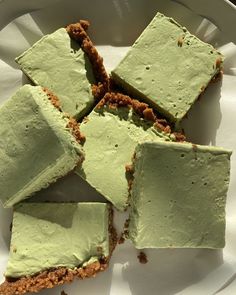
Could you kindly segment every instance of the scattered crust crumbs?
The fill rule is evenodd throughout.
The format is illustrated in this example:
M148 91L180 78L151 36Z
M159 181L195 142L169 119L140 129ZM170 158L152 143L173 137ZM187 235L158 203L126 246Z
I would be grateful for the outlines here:
M144 252L140 252L138 256L137 256L139 260L140 263L142 264L146 264L148 261L146 254Z
M80 20L78 23L67 25L66 29L71 38L78 42L81 47L86 54L87 54L90 61L92 65L94 74L97 82L97 85L92 86L92 91L95 98L96 99L102 98L104 94L108 91L109 85L109 78L106 72L105 68L103 64L103 59L99 54L97 50L86 32L89 26L89 22L84 20Z
M124 244L125 240L124 236L122 235L124 234L122 234L119 239L118 242L118 244Z
M109 257L99 259L101 260L85 266L73 269L69 269L65 267L61 267L49 270L43 272L30 277L23 277L19 279L7 278L4 283L0 285L0 295L22 295L29 292L39 292L40 290L50 288L67 283L71 283L75 278L82 279L93 277L95 277L97 273L103 271L108 267L110 258L114 249L117 244L117 235L116 231L113 226L113 213L112 208L110 208L109 219L109 231L110 249L110 253Z
M73 135L78 142L82 144L85 142L85 136L80 132L79 123L73 118L69 115L65 113L65 117L68 118L69 122L68 121L67 127L70 128ZM49 90L47 88L43 88L43 91L47 94L48 98L51 102L53 106L57 108L61 113L62 111L60 105L60 101L58 97L55 95Z
M92 93L95 99L95 100L99 101L106 93L108 90L109 86L105 85L107 84L103 84L100 82L99 81L97 85L92 85Z
M128 238L129 231L128 231L130 219L126 219L125 224L124 222L124 227L123 232L122 232L120 237L118 241L119 244L123 244L125 242L126 238Z
M223 76L223 70L222 69L211 79L210 84L212 82L213 83L217 82L221 80L222 80Z
M113 219L114 213L112 207L110 207L109 214L109 236L110 252L110 258L118 242L117 232L116 231L114 227L113 226Z
M68 121L67 127L71 129L72 134L79 143L83 144L85 141L85 137L81 132L79 127L79 123L73 118L68 114L65 114L65 117L68 118L69 122ZM60 105L60 101L58 97L51 92L51 91L46 88L43 88L43 90L47 95L49 99L53 106L57 108L61 113L62 111Z
M155 114L152 108L150 108L148 104L139 101L130 97L119 92L109 92L105 94L105 95L96 106L99 109L106 105L111 109L115 109L119 107L128 107L133 108L134 111L140 116L149 121L154 123L154 127L166 133L171 133L171 128L166 120L167 119L159 119ZM185 136L181 133L172 133L177 136L176 137L177 142L178 141L183 141L185 140Z
M182 47L184 41L185 35L180 35L178 39L177 43L179 47Z
M78 142L82 144L84 143L86 138L85 137L81 132L79 126L79 124L74 118L70 117L68 122L67 127L70 128L73 135Z
M222 65L223 62L221 57L219 57L218 59L217 57L216 64L216 68L217 68L221 69Z
M69 295L64 291L65 290L61 291L61 295Z
M134 171L133 165L131 164L127 164L125 167L126 172L129 173L133 173Z
M181 133L177 132L172 133L174 134L177 142L184 142L186 139L185 135Z
M42 88L45 93L47 94L48 98L54 107L55 107L61 112L62 112L61 107L60 101L58 97L55 95L50 90L46 88Z
M97 246L97 251L98 253L102 253L103 252L103 248L101 246Z

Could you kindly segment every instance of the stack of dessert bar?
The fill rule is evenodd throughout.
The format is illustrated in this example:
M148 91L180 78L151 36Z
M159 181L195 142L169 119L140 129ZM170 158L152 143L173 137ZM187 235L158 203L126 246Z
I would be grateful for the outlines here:
M231 151L216 147L198 145L188 142L180 128L182 120L210 82L219 78L222 72L223 56L210 45L201 41L173 19L158 13L136 41L117 67L108 75L105 70L102 59L87 34L88 22L84 21L70 25L44 37L16 59L22 70L31 80L33 85L25 85L0 108L0 199L4 207L14 207L10 254L5 276L5 281L0 287L0 295L26 294L70 282L75 278L93 277L97 273L106 269L118 239L113 223L113 206L122 212L130 206L129 220L125 229L125 238L130 239L137 249L152 248L223 248L225 243L225 206L229 180ZM107 203L76 202L32 202L29 198L36 192L48 186L73 170L107 199Z

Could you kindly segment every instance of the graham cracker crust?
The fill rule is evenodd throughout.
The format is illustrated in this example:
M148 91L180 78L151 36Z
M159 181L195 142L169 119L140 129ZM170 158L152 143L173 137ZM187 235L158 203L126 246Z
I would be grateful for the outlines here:
M54 107L58 109L61 113L62 111L61 106L59 98L55 95L54 96L53 92L48 89L44 87L42 89L46 94L48 98Z
M79 143L82 144L84 143L86 139L84 135L84 134L81 133L80 129L79 124L74 118L70 117L69 116L69 121L67 125L67 127L71 129L71 132L72 134Z
M81 133L80 129L79 124L74 118L69 115L64 113L66 118L68 118L68 122L67 126L71 131L72 134L75 138L78 143L83 144L85 141L85 136ZM56 107L61 113L62 111L61 106L59 98L55 95L54 96L53 92L46 88L42 88L43 90L46 94L48 98L54 107Z
M103 64L103 59L99 54L97 50L86 32L90 24L87 20L81 20L77 23L68 25L66 29L71 38L78 42L81 47L86 54L87 54L90 61L92 65L95 78L96 78L97 84L93 85L92 87L92 91L95 98L96 99L98 99L102 98L109 88L109 78L107 73Z
M171 128L166 119L159 119L156 115L153 110L148 104L132 98L119 92L107 92L104 97L100 100L96 107L96 108L100 109L106 105L110 108L112 109L116 109L119 107L129 107L133 109L135 113L136 113L141 117L149 121L153 122L153 126L158 130L162 131L169 134L174 134L176 138L176 142L177 141L181 142L186 140L184 134L176 132L172 132Z
M146 264L148 261L147 257L145 253L141 251L138 255L137 257L140 263L142 264Z
M98 273L107 269L109 265L109 261L117 243L117 236L116 231L113 226L113 211L110 206L109 221L109 231L110 253L109 257L101 257L100 260L85 266L86 267L79 267L74 269L70 269L65 267L60 267L47 270L35 275L27 277L23 277L18 279L10 278L6 278L4 283L0 285L0 295L20 295L25 294L29 292L34 292L36 293L43 289L51 288L68 283L70 283L75 279L83 279L88 278L95 277Z

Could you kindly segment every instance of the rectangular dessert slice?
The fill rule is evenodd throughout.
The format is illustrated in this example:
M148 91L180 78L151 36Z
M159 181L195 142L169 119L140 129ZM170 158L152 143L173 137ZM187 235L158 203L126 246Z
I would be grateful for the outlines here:
M10 207L16 203L24 199L65 175L75 168L83 159L82 146L78 143L80 135L78 126L74 119L71 120L51 104L59 105L55 97L51 96L40 87L36 86L25 85L11 98L0 108L0 192L0 199L4 207Z
M212 79L220 72L223 56L209 44L203 42L193 35L171 18L165 16L162 14L158 13L133 45L120 63L112 72L112 76L116 83L125 88L129 93L137 95L170 119L174 121L180 121L186 114L201 93Z
M57 285L70 282L76 277L81 278L91 277L95 276L97 272L105 270L108 265L110 257L116 243L116 234L112 226L112 209L108 204L102 203L25 203L16 204L14 209L12 234L9 260L5 274L6 278L5 282L0 286L0 294L14 295L24 294L27 292L37 292L44 288L51 288Z
M98 54L91 41L85 31L88 25L85 21L80 23L68 26L67 28L61 28L51 34L46 35L20 56L16 58L16 62L18 63L25 74L37 85L47 88L59 97L63 111L79 119L91 110L95 101L92 92L92 85L99 83L106 83L108 78L103 65L102 59Z
M131 191L131 208L129 228L129 237L137 249L146 248L167 248L171 247L182 248L223 248L225 244L225 210L226 196L229 182L230 166L230 158L231 152L222 148L207 146L193 145L189 143L146 142L137 146L134 158L134 178Z
M170 141L171 140L178 140L177 135L172 133L170 128L165 120L158 120L156 116L148 105L137 101L119 93L107 93L97 106L83 122L80 126L81 131L86 137L86 141L83 146L86 155L82 166L75 170L85 180L112 203L118 210L124 210L128 204L128 194L127 181L129 177L129 167L125 167L130 161L131 157L138 142L157 139Z

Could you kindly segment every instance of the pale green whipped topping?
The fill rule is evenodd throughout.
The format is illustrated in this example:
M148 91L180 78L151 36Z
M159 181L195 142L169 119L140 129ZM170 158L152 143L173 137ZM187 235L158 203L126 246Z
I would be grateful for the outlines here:
M52 105L43 89L38 86L25 85L17 91L15 95L7 101L0 109L0 173L1 177L0 194L0 199L5 207L10 207L16 203L30 196L35 192L47 186L74 169L83 157L82 148L71 133L71 130L67 127L68 119Z
M20 56L16 58L17 63L19 64L26 75L36 84L47 88L53 92L60 99L62 110L79 119L85 115L94 106L94 100L91 89L91 85L95 83L92 66L87 56L77 43L70 38L65 28L61 28L51 34L46 35Z
M231 152L221 148L206 146L193 145L189 143L146 142L137 146L134 164L134 180L132 185L131 198L131 208L129 230L129 236L136 248L172 248L223 248L225 244L225 205L229 181L230 165L230 158Z
M182 119L210 81L219 71L220 65L223 58L221 54L214 49L211 45L203 42L189 32L172 19L162 14L158 13L140 36L117 67L112 71L112 75L116 82L122 86L133 95L137 95L174 121L178 121Z
M108 257L110 253L109 244L109 205L102 203L19 203L14 209L12 235L10 251L10 255L5 276L14 278L33 275L43 271L59 267L66 267L72 269L97 261L102 257Z
M173 135L169 135L163 132L160 132L155 129L152 122L147 122L134 113L132 109L120 107L116 110L112 110L105 107L100 110L96 109L90 113L87 119L80 126L81 132L87 137L83 147L86 155L82 166L75 171L107 199L112 202L115 207L120 210L124 210L128 204L128 182L127 182L125 166L130 163L136 144L148 140L174 140Z

